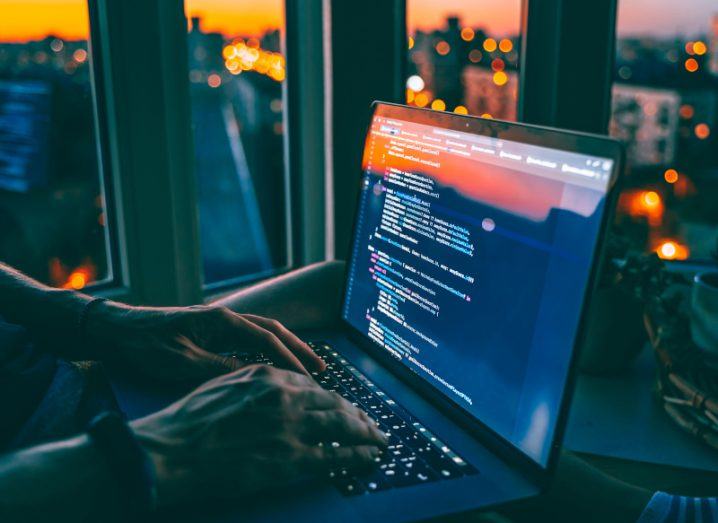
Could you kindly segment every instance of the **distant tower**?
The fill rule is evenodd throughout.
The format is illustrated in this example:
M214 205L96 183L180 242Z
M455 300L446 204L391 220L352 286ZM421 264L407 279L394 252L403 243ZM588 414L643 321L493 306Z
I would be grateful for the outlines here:
M198 16L195 16L191 17L191 31L194 32L200 33L201 31L201 18Z
M463 103L463 87L461 81L461 73L463 68L464 46L460 36L461 28L460 19L455 16L448 16L446 20L446 30L441 32L434 32L435 36L449 44L449 53L443 56L433 49L429 52L432 57L434 66L434 97L443 99L447 107L452 109L456 106Z
M712 22L712 31L710 43L710 60L709 69L713 75L718 76L718 14L714 14Z

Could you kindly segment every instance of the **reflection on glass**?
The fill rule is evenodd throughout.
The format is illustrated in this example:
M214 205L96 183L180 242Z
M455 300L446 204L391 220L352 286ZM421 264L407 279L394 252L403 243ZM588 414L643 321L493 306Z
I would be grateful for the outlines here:
M51 285L80 289L92 282L109 277L104 207L97 158L88 49L89 20L86 0L60 0L51 3L32 0L21 2L0 0L0 18L3 22L0 37L0 259Z
M516 120L520 39L520 1L499 2L494 0L450 0L439 3L429 0L407 0L408 62L408 76L406 88L406 100L409 105L459 113L509 120Z
M655 252L664 259L708 259L716 250L718 243L718 152L716 137L718 126L718 7L713 0L691 0L687 3L677 3L666 0L620 0L617 28L617 48L610 132L627 144L629 167L627 186L619 201L619 224L640 248Z
M286 75L286 64L281 48L280 29L283 25L283 10L281 0L259 2L243 0L229 4L213 0L186 0L185 10L190 19L188 42L195 150L195 168L197 179L201 242L205 285L272 271L287 264L284 181L282 84Z

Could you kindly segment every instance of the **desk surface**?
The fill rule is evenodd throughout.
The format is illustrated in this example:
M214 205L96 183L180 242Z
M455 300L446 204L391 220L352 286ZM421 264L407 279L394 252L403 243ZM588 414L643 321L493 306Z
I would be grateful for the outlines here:
M718 451L709 447L683 431L668 418L655 396L655 363L652 352L647 347L631 369L621 375L609 377L582 375L578 378L564 445L575 452L646 463L712 472L718 472Z

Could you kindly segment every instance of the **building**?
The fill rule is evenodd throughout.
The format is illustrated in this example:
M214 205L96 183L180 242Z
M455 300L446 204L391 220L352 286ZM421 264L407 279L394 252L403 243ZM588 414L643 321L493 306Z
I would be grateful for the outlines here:
M674 161L676 156L678 129L678 114L681 102L680 94L674 90L619 84L614 84L612 95L612 116L609 133L625 142L634 166L671 165Z

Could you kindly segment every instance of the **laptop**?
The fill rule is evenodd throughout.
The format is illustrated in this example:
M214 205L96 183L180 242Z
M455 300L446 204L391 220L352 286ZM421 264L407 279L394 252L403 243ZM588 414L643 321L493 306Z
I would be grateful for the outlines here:
M613 210L615 187L624 160L619 142L603 137L377 102L372 107L364 148L352 247L348 258L340 325L336 329L302 333L328 365L328 371L314 376L320 385L338 393L368 413L389 436L389 448L368 474L341 469L240 505L243 521L413 521L499 506L539 495L549 482L558 457L572 389L572 368L584 328L586 305L595 281L606 223ZM120 402L133 401L120 391Z

